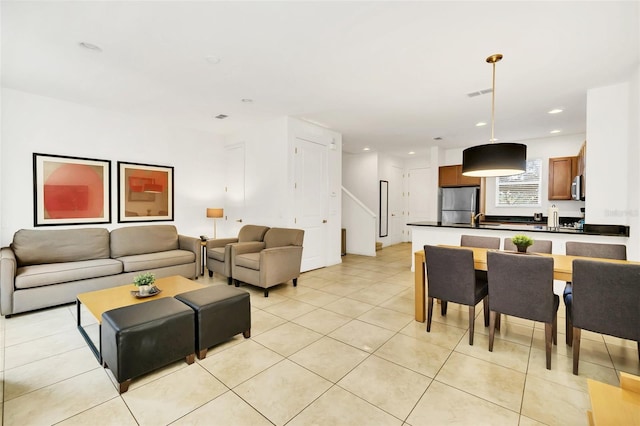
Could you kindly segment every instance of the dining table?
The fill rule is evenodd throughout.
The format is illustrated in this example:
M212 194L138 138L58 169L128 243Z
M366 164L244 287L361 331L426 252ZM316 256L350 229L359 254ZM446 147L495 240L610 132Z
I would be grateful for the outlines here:
M630 264L640 264L640 262L613 259L595 258L557 254L538 253L528 252L520 255L535 255L552 257L554 260L554 279L568 282L572 282L572 267L574 259L583 259L615 263ZM415 267L414 277L415 283L415 320L419 322L425 322L426 318L425 303L426 290L425 269L425 255L424 250L419 250L414 253ZM493 249L470 247L443 245L439 245L443 247L465 249L473 251L474 266L476 270L487 271L487 251L501 251ZM514 253L516 252L502 251L505 252Z

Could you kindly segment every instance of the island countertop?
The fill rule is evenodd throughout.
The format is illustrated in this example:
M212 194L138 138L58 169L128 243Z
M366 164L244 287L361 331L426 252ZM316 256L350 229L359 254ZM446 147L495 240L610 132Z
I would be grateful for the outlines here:
M546 224L524 223L507 223L483 222L477 226L469 224L443 224L439 222L431 221L421 221L406 224L409 226L468 229L473 229L516 232L528 232L558 234L585 235L610 236L619 237L629 237L629 227L622 225L599 225L585 224L583 229L577 229L573 227L548 228Z

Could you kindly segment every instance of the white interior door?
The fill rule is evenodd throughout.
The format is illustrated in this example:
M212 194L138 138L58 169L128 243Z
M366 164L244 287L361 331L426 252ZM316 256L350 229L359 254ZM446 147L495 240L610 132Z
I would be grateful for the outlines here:
M245 148L244 143L241 143L225 147L225 179L224 214L226 237L237 236L239 230L243 225L243 216L245 212Z
M391 176L389 182L389 235L388 244L396 244L403 241L403 231L405 224L403 190L404 182L403 173L403 169L396 167L391 167Z
M294 140L296 150L295 157L294 188L296 212L295 222L297 227L305 231L303 247L302 272L326 266L326 237L328 204L327 173L327 149L325 145L298 137Z

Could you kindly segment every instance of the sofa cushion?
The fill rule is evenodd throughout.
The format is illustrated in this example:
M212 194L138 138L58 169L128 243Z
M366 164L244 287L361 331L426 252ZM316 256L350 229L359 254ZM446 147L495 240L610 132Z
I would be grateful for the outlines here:
M179 248L178 234L175 226L171 225L148 225L146 226L137 226L125 227L112 230L110 240L111 258L119 258L128 256L160 252L171 250L175 250Z
M193 252L185 250L171 250L160 252L120 257L116 259L123 263L124 272L133 272L153 269L173 266L192 263L196 260L195 254Z
M110 258L109 241L109 233L107 229L99 228L85 228L81 229L47 230L33 230L21 229L15 233L11 247L14 251L19 266L60 263L98 259L106 259Z
M222 262L226 261L225 260L225 247L217 247L219 248L215 248L209 249L207 251L207 257Z
M116 260L110 259L97 259L74 262L31 265L18 268L16 272L15 285L16 289L23 289L43 286L106 276L115 275L123 272L123 268L122 263Z
M260 253L247 253L245 254L235 256L235 265L255 270L260 270Z

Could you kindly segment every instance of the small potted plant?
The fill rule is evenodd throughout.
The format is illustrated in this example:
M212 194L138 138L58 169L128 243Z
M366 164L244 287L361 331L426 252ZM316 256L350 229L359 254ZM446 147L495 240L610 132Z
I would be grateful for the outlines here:
M148 272L147 273L143 273L134 277L133 282L138 288L139 294L140 296L144 296L148 295L153 292L155 279L155 274Z
M526 253L528 247L532 245L535 241L533 239L525 235L515 235L512 239L512 243L517 247L517 251L521 253Z

